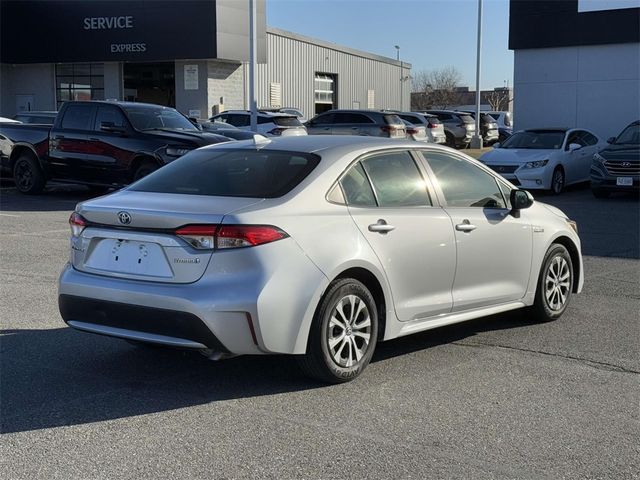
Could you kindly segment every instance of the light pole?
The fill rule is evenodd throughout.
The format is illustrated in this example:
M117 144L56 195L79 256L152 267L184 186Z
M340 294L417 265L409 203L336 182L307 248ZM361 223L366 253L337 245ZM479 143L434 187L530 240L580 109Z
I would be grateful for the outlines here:
M478 22L477 45L477 55L476 78L476 116L475 121L476 127L475 134L472 139L471 144L471 148L482 148L483 144L480 128L480 86L481 64L481 54L482 32L482 0L478 0Z
M257 30L256 7L256 0L249 0L249 41L250 39L249 52L250 61L249 68L249 97L250 119L250 128L252 132L257 132L257 108L255 96L255 72L257 65L256 55L257 45L256 28Z
M398 45L393 46L396 50L397 55L397 59L400 63L400 109L402 112L403 108L403 65L401 61L400 60L400 46Z

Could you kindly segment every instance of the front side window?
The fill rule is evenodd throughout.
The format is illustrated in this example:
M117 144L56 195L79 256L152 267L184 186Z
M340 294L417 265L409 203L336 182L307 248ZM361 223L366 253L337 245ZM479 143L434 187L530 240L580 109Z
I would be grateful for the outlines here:
M480 168L465 160L445 154L433 152L423 152L440 186L448 206L455 207L502 208L506 208L505 200L495 178Z
M565 150L569 150L569 146L572 144L577 144L584 147L586 144L585 140L583 138L583 134L587 132L577 130L570 133L567 139L566 143Z
M372 156L362 162L374 188L379 207L393 207L426 206L431 205L431 203L425 182L409 152L393 152Z
M98 108L98 109L94 126L94 130L99 131L101 128L102 123L110 123L117 127L126 127L127 125L126 120L123 115L119 109L115 107L106 106L102 106Z

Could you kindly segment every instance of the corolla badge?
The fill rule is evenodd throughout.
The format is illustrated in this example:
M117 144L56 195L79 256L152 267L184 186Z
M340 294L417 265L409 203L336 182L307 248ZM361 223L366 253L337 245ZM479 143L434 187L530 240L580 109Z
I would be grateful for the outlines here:
M117 215L118 219L121 224L127 225L131 223L131 216L128 212L124 211L120 211Z

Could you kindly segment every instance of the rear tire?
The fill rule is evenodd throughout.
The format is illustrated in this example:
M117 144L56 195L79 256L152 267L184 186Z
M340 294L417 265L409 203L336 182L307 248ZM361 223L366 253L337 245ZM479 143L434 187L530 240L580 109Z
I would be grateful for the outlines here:
M25 153L19 156L14 165L13 170L13 177L17 190L24 194L33 195L41 193L45 187L46 179L44 174L37 160L31 154Z
M153 172L159 168L157 164L151 161L147 160L141 163L135 171L133 177L134 182L148 175Z
M360 282L350 277L336 280L330 284L319 305L310 328L307 352L304 356L296 357L301 368L305 374L323 382L335 384L348 382L359 376L369 363L375 350L378 332L378 318L375 300L368 289Z
M545 257L539 274L534 304L530 309L530 314L533 320L540 322L546 322L558 319L564 312L569 304L573 290L574 278L574 271L571 257L565 246L558 244L552 244Z

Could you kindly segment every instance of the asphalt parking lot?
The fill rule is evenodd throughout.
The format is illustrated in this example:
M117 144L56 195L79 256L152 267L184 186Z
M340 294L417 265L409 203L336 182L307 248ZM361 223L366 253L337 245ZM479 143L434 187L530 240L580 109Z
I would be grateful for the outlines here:
M82 189L59 188L37 197L20 196L9 184L2 184L0 214L1 325L0 416L0 477L9 478L370 478L613 479L640 478L640 202L631 196L596 201L587 188L574 188L560 196L538 195L538 199L556 205L578 221L583 244L586 278L584 293L574 298L564 318L549 324L530 323L518 311L381 343L365 375L350 384L326 387L306 380L289 357L242 357L214 363L197 354L137 348L114 339L80 333L65 327L57 311L56 278L67 258L68 217L76 202L89 197Z

